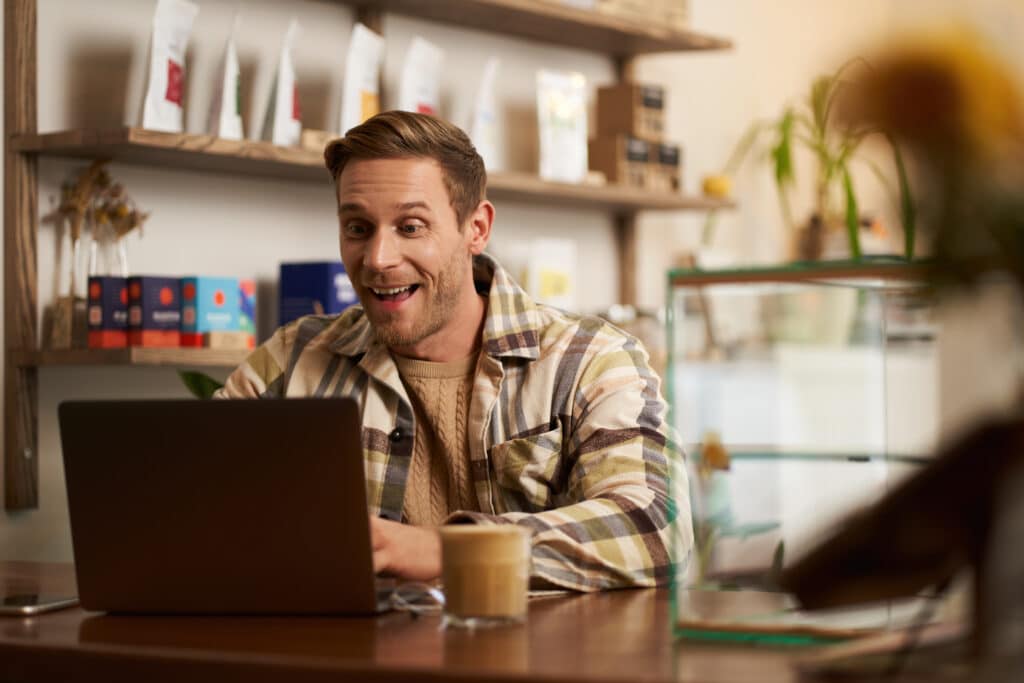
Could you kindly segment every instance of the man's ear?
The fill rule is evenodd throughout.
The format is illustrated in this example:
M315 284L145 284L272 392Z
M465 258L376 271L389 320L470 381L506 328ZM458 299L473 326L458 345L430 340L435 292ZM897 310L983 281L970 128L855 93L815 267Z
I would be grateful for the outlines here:
M480 255L484 250L489 240L495 215L495 208L488 200L482 200L467 221L468 245L472 255Z

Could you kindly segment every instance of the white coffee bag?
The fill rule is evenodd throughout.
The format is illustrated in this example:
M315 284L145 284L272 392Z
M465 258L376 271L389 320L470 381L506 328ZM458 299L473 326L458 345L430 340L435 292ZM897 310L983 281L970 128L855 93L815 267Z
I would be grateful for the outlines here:
M377 114L380 110L380 73L383 55L384 39L364 25L357 22L353 28L349 44L342 87L342 101L339 125L339 133L344 134L350 129Z
M299 105L295 73L292 57L292 48L299 32L299 23L293 18L286 32L282 45L277 72L271 94L263 129L263 137L280 146L293 146L298 144L301 136L301 113Z
M406 55L401 74L399 93L398 109L434 115L438 115L440 111L440 79L444 53L439 47L416 35L412 41Z
M186 0L158 0L153 20L148 85L143 105L142 127L146 129L173 132L183 132L183 101L185 82L185 59L187 46L193 22L199 10L198 6Z
M241 93L240 70L235 41L239 23L239 15L236 14L225 50L218 88L212 102L209 127L211 134L224 139L243 140L244 134L241 112Z
M543 179L566 182L581 182L587 174L587 113L585 97L586 81L582 73L541 70L537 74L537 94L538 126L540 138L540 155L539 174Z
M499 170L501 165L498 156L499 148L498 109L495 86L500 60L492 56L486 61L476 98L471 123L469 127L471 140L482 158L488 171Z

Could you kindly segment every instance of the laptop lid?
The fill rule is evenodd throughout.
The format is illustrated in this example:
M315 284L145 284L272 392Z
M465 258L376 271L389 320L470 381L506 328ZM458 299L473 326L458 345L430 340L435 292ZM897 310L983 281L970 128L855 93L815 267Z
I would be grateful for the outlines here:
M58 408L76 572L82 606L89 610L141 613L270 614L365 614L377 612L357 403L345 398L219 401L171 400L63 402Z

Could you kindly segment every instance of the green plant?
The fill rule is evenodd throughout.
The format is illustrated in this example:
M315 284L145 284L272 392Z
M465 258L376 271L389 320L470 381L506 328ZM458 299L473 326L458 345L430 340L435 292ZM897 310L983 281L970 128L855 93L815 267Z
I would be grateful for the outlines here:
M814 217L823 227L844 225L852 258L861 258L860 233L861 212L851 168L855 161L865 164L888 190L898 209L904 233L904 255L909 260L914 256L916 223L916 210L906 169L899 147L887 132L877 127L850 124L838 121L835 112L837 102L846 95L852 82L847 75L856 67L870 72L870 66L860 58L843 64L834 74L821 76L814 80L806 98L797 105L787 105L777 119L756 121L749 127L732 152L723 170L726 176L733 176L748 155L766 135L772 136L767 155L770 160L783 219L791 234L796 235L798 228L792 212L791 195L797 185L794 151L798 144L810 151L817 165L814 183ZM897 178L895 191L881 167L874 161L857 154L863 142L871 136L884 136L892 152ZM709 212L702 240L707 245L711 239L716 213Z
M203 373L192 371L179 371L179 376L186 387L194 397L201 399L210 399L218 389L222 388L223 384Z

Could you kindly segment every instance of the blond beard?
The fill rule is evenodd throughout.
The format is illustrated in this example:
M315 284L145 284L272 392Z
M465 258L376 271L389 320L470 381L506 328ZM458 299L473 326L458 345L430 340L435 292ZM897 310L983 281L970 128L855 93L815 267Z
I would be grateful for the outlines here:
M390 348L412 346L438 332L452 319L460 301L465 273L471 260L457 250L438 276L437 287L433 290L431 300L425 304L423 317L413 322L409 330L403 330L389 320L400 316L386 314L384 320L370 320L375 336L381 343Z

